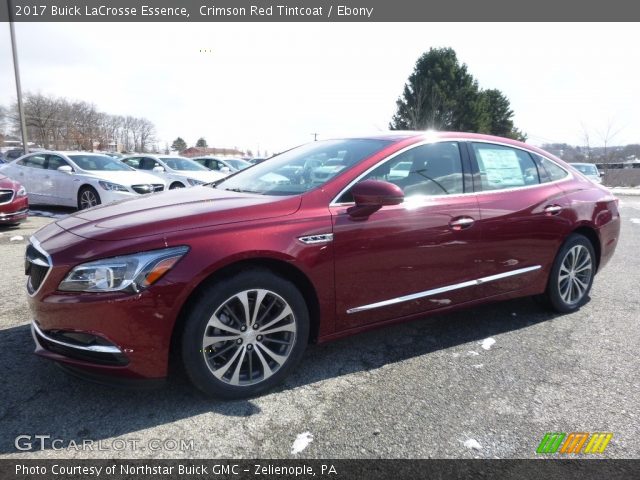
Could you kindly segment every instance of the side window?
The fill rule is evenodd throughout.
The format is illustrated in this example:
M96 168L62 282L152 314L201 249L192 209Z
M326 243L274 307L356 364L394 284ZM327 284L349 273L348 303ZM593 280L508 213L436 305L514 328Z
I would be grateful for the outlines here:
M154 167L159 166L161 166L157 161L151 158L145 158L147 157L139 159L139 169L151 171Z
M419 146L404 152L383 163L363 177L360 181L370 179L381 180L396 184L403 190L405 197L420 196L457 194L464 193L464 188L462 164L458 142L439 142ZM342 203L352 202L353 198L350 192L346 192L338 201Z
M47 163L46 168L49 170L57 170L59 167L64 166L69 166L69 164L62 158L58 156L54 155L48 155Z
M139 166L140 162L140 158L134 157L130 157L132 158L127 158L122 160L123 162L124 163L133 168L137 169L141 168Z
M535 163L529 154L522 150L505 146L485 143L472 143L480 174L481 190L486 191L527 186L541 183L539 174Z
M45 161L45 155L36 154L38 155L33 155L29 157L25 158L18 162L20 165L32 168L40 169L44 169Z
M559 166L553 162L539 155L536 155L537 160L546 173L546 178L542 181L545 182L560 180L568 175L566 171Z

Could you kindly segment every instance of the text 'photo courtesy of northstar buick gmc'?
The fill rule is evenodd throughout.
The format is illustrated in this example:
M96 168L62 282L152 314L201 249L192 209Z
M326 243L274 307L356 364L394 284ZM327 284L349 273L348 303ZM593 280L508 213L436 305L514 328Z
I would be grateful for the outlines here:
M53 360L73 374L97 381L140 384L160 381L168 375L170 357L177 360L195 386L210 396L229 399L253 396L278 384L298 364L308 343L328 341L376 327L500 300L532 295L556 312L572 312L587 302L594 277L612 258L621 228L616 197L561 160L533 146L503 138L475 134L436 132L393 132L367 137L320 141L297 147L214 183L145 196L87 209L49 224L33 235L26 252L27 286L37 355Z

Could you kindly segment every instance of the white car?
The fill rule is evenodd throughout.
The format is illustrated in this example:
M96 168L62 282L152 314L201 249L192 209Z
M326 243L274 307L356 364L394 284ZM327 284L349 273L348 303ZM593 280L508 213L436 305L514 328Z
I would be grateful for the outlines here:
M253 164L242 159L236 158L221 158L210 156L205 156L201 157L196 157L191 159L211 170L227 174L234 173L236 172L252 166Z
M600 172L595 164L585 163L570 163L570 165L574 167L589 179L598 184L602 184L602 180Z
M200 185L217 181L227 176L228 173L215 172L186 157L163 155L137 154L121 159L125 164L137 170L145 171L165 180L169 189L189 187Z
M166 186L165 182L152 175L136 171L116 159L102 154L83 152L40 151L25 155L10 163L0 166L2 173L22 184L27 191L30 204L39 204L75 207L83 209L97 205L165 190Z

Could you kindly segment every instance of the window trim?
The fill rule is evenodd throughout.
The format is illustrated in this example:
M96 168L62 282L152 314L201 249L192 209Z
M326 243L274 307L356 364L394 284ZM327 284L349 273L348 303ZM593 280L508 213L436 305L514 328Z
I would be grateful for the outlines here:
M464 140L453 137L439 138L435 140L425 140L412 144L397 151L386 157L359 175L345 186L329 203L329 207L337 207L353 205L356 202L337 202L343 195L364 177L377 168L385 163L410 150L424 145L448 142L456 142L459 148L462 171L463 186L464 192L453 194L430 195L424 197L429 199L438 198L451 198L475 193L466 191L470 187L473 191L474 187L473 183L469 184L466 179L468 174L473 173L468 170L470 166L470 155L465 145L463 145Z

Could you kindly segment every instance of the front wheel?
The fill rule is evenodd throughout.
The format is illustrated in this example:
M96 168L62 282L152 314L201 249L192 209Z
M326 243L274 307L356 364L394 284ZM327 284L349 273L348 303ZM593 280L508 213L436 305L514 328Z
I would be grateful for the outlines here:
M303 297L297 288L288 280L263 270L250 270L211 285L201 293L186 321L181 344L183 364L187 373L194 384L205 393L218 398L233 399L250 397L268 389L281 382L301 358L307 344L309 332L309 314Z
M547 303L555 310L562 313L568 313L576 310L586 303L592 285L596 270L594 249L590 241L584 236L577 234L572 234L565 242L558 252L551 271L547 289L544 296Z
M85 186L80 189L78 196L78 209L82 210L93 207L100 204L101 200L99 194L93 187L89 186Z

